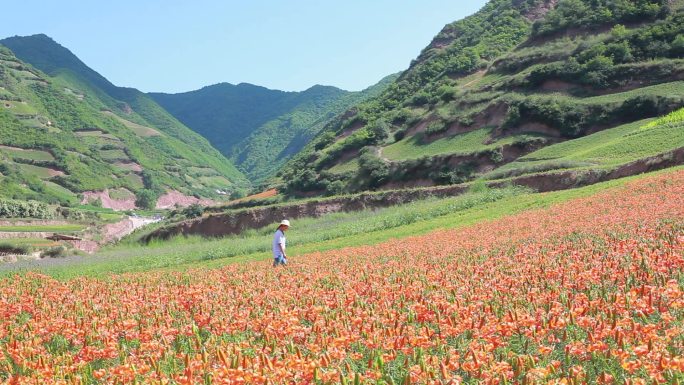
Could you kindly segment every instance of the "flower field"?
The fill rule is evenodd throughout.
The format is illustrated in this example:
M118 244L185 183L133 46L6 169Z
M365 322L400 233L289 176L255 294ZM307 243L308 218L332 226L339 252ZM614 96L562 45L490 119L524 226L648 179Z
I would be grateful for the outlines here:
M136 383L165 384L448 384L471 383L496 384L612 384L684 383L684 170L644 178L593 196L468 227L367 246L294 257L286 269L272 269L269 262L238 263L221 269L129 274L100 279L80 278L64 282L32 273L0 281L0 384L113 384Z

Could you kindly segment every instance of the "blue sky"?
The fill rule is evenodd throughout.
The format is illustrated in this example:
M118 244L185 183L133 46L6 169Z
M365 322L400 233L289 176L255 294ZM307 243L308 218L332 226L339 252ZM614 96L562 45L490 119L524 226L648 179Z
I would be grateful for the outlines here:
M0 25L0 37L45 33L76 54L88 65L117 85L135 87L144 91L182 92L221 82L239 83L246 82L276 89L299 91L316 84L332 85L349 90L357 90L367 87L387 75L407 68L410 62L444 25L474 13L485 4L486 0L229 0L224 1L138 0L99 1L85 0L23 0L3 3L3 21Z

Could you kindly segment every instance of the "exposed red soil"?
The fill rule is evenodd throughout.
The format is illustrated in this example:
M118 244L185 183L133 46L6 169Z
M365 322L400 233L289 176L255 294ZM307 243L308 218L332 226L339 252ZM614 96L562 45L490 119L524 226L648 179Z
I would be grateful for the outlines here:
M271 189L265 191L242 198L231 201L227 203L228 205L247 201L263 199L270 198L276 196L278 193L276 189Z
M542 18L551 10L555 8L559 1L560 0L547 0L540 5L529 10L524 16L531 21L535 21Z
M261 227L276 223L285 218L293 219L305 217L316 217L330 213L362 210L368 208L386 207L410 202L417 199L422 199L432 196L443 196L458 195L467 189L463 186L447 186L430 189L416 189L401 191L389 191L378 194L362 194L357 196L325 199L320 201L313 201L285 206L271 206L219 213L183 222L156 230L143 239L148 240L159 238L165 239L174 235L183 234L199 234L207 236L222 236L232 234L237 234L247 229Z
M394 181L384 184L382 187L383 190L390 190L410 188L423 187L430 187L435 185L434 181L430 179L415 179L417 180L406 181L404 182Z
M474 116L473 124L465 125L459 122L453 122L444 133L432 135L424 138L425 142L431 142L439 139L469 132L485 127L500 127L503 123L506 117L508 110L508 105L504 103L496 103L490 105L481 112ZM430 121L428 121L422 128L423 132Z
M198 204L204 206L209 206L216 205L218 202L208 199L201 199L191 196L186 195L176 190L171 190L173 191L169 191L160 197L157 202L156 209L171 209L177 207L187 207L194 204Z
M340 155L339 155L335 164L342 164L350 160L358 157L359 155L359 150L357 149L352 149L350 150L345 151Z
M102 230L103 239L101 243L106 244L120 239L131 233L135 230L148 224L156 222L154 219L135 217L128 217L118 222L110 224L107 224Z
M414 135L420 132L424 132L427 128L428 125L432 122L436 120L436 118L435 117L431 115L426 119L418 123L413 127L406 131L405 137L413 136Z
M118 211L132 210L136 208L135 201L135 197L131 197L126 199L120 200L112 199L109 194L109 190L102 191L91 191L83 193L83 198L81 202L82 204L86 204L91 201L95 200L100 199L102 203L102 207L112 209Z
M365 123L361 121L355 123L351 126L345 130L339 135L337 136L336 140L340 140L345 138L349 136L357 130L363 127L364 127Z
M547 80L541 85L540 89L544 91L555 92L564 92L577 87L577 86L571 83L558 80Z

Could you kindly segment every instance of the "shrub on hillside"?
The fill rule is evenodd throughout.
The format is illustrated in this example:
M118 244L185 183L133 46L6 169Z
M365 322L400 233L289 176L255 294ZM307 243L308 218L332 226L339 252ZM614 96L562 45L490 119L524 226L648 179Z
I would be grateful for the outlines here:
M407 129L406 128L402 128L398 130L397 130L393 135L395 142L402 141L400 140L404 139L407 133Z
M148 189L143 189L136 192L136 206L145 209L155 209L158 197L156 192L152 190Z
M660 97L653 95L641 95L624 102L618 111L620 115L628 119L636 120L645 116L656 116L664 113L663 104L665 104Z
M679 57L683 56L684 54L684 35L682 34L678 34L672 42L671 47L673 54Z
M448 124L441 120L436 120L431 122L427 125L427 126L425 130L425 134L429 136L432 135L437 135L445 132L448 130L449 126Z
M440 99L445 102L448 102L455 99L458 92L457 88L452 86L446 85L442 85L437 89L437 93Z
M83 210L79 210L66 207L58 207L57 210L57 214L62 217L66 219L81 221L84 220L100 220L101 218L100 214L96 212Z
M315 151L319 151L332 144L334 141L336 137L335 133L331 131L328 131L317 138L314 145L314 149Z
M389 126L387 122L383 119L379 119L371 123L367 128L372 138L371 141L374 144L380 144L386 140L389 136Z
M655 60L684 58L684 15L676 14L668 17L666 21L647 25L633 30L629 30L620 25L614 27L606 40L597 44L593 42L585 42L579 45L573 54L566 60L545 64L533 69L527 77L528 84L533 87L541 84L547 80L560 80L601 89L619 86L630 79L638 77L657 78L657 74L648 72L642 73L634 73L635 69L643 68L644 64L657 70L658 67L649 62ZM637 67L629 65L633 63L643 63ZM667 76L667 72L660 73Z
M670 12L668 0L645 0L623 1L601 0L561 0L555 8L546 15L546 17L535 22L532 29L533 36L540 36L551 35L572 28L591 28L600 26L620 23L639 22L663 18Z
M429 103L431 101L431 97L428 93L423 90L414 94L409 101L409 104L415 106L422 106Z
M94 207L101 208L103 207L102 199L99 197L96 198L88 200L87 204Z
M315 171L309 168L296 170L292 173L288 173L284 175L285 185L285 192L290 194L294 193L316 191L324 187L319 183L318 176Z
M367 145L376 143L376 135L370 131L368 126L357 130L347 137L335 143L329 147L327 149L318 160L315 165L317 170L320 170L329 165L334 163L341 156L346 152L360 149Z
M450 184L459 184L470 180L475 169L475 165L470 162L463 164L456 167L442 166L440 170L431 172L429 176L434 182L441 185Z
M47 204L41 202L0 199L0 217L9 218L33 218L46 219L53 218L55 213Z
M200 217L203 215L204 211L204 207L198 204L193 204L182 210L183 215L187 218L195 218Z
M13 254L26 255L30 252L30 248L28 246L24 245L14 245L7 243L0 243L0 255L7 254Z
M369 147L362 149L359 159L359 175L368 181L369 187L376 187L386 182L390 174L390 168L388 162L380 158L377 154L377 149Z
M67 251L66 247L62 246L55 246L57 247L53 247L46 250L41 253L41 258L49 257L52 258L63 258L67 256Z
M329 196L333 196L343 194L345 191L346 185L343 181L339 180L335 180L333 181L328 181L325 185L325 195Z
M681 106L684 100L678 96L665 97L652 95L644 95L631 98L621 103L593 104L588 104L560 97L531 97L512 101L503 127L512 128L528 122L535 122L545 124L560 131L563 136L572 138L584 135L589 128L631 121L666 114Z

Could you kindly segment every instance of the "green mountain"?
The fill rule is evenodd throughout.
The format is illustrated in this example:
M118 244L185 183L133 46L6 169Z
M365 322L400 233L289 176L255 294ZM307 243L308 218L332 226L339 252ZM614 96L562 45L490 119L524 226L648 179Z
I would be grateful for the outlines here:
M35 199L74 204L79 193L111 189L121 196L133 194L147 198L172 190L201 197L219 198L217 191L228 192L245 189L249 183L237 169L202 137L180 123L146 95L134 89L117 87L89 68L69 51L44 35L26 36L0 40L0 163L0 196L24 199Z
M154 93L148 94L179 120L205 137L218 149L235 163L252 181L262 182L273 176L283 164L302 149L324 126L328 121L351 106L379 94L395 77L391 76L362 92L349 92L333 87L317 85L301 92L284 92L244 83L236 85L224 83L210 86L194 91L177 94Z
M476 14L445 26L404 73L378 96L361 103L333 120L279 173L286 191L293 194L329 194L379 188L458 183L483 178L509 177L538 172L594 167L601 168L612 162L597 156L595 141L609 140L649 150L633 153L652 154L684 146L680 126L668 125L666 130L654 136L639 127L650 127L645 119L663 115L684 106L684 15L680 9L681 1L653 0L492 0ZM563 160L553 160L530 167L526 166L554 153L563 153ZM550 150L561 145L562 151ZM667 134L672 140L661 140ZM630 136L638 143L629 143Z

